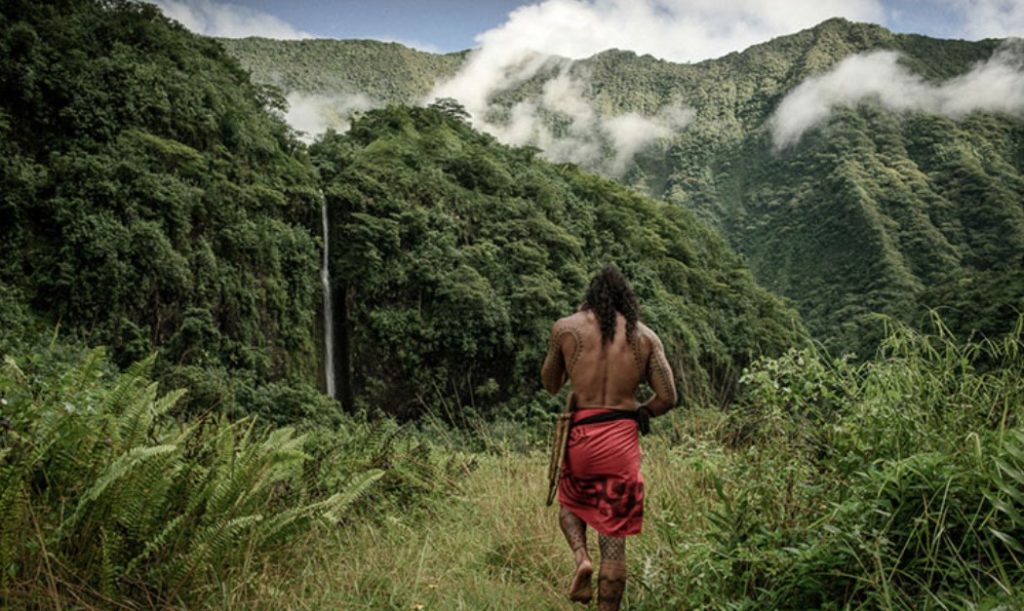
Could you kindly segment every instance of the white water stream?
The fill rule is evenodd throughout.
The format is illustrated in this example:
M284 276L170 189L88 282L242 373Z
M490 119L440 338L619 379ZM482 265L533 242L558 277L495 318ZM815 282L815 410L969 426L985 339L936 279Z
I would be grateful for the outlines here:
M323 202L321 208L323 239L323 254L321 274L324 296L324 333L325 355L325 373L327 394L332 398L336 398L336 386L334 362L334 344L333 321L332 292L329 264L329 231L327 205Z

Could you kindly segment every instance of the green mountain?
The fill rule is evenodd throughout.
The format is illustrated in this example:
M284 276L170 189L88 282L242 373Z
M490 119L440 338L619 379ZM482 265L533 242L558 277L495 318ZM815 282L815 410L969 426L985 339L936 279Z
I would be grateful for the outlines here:
M331 135L309 151L279 117L283 101L274 90L254 84L218 41L195 36L143 3L73 0L58 6L26 2L5 3L0 19L0 352L25 353L57 331L62 342L109 345L114 362L122 367L157 351L156 375L167 387L188 387L181 411L256 412L279 423L323 416L324 403L312 388L322 377L321 209L330 208L333 259L343 403L408 416L443 404L548 408L537 396L539 368L551 322L573 309L589 275L614 260L636 279L648 320L665 335L690 398L729 395L741 367L761 352L778 352L801 335L795 313L758 287L723 239L691 214L635 194L612 182L535 158L535 149L511 149L471 129L454 106L372 112L345 136Z
M694 111L693 122L640 152L621 180L644 192L684 206L722 230L734 248L744 255L760 284L794 301L814 335L836 349L870 353L882 329L870 314L880 311L915 324L937 306L958 333L997 333L1010 327L1024 298L1024 208L1024 124L1019 117L975 113L958 120L927 114L889 112L869 103L837 111L825 125L807 133L799 144L777 152L772 145L769 120L785 96L809 77L822 74L850 55L877 50L899 51L902 65L929 84L959 76L994 54L1002 41L965 42L891 33L878 26L834 19L808 30L709 61L681 65L614 49L558 69L543 69L532 79L494 96L491 120L521 101L537 97L547 81L565 73L583 83L582 95L598 113L609 117L629 112L652 116L667 105L680 102ZM353 45L382 50L373 63L350 65L335 86L320 86L313 74L304 74L289 86L305 91L373 91L377 71L407 67L397 49L350 41L320 41L307 62L314 65L353 52ZM294 57L303 43L247 40L231 42L230 50L261 79L286 67L276 57ZM421 72L384 101L407 101L423 94L424 82L449 76L451 64L441 71L420 60ZM568 118L555 112L545 118L557 136ZM605 161L616 153L604 143ZM452 62L460 55L437 57Z
M323 181L333 233L332 268L338 283L340 387L367 402L366 407L383 406L396 413L416 413L431 404L501 403L534 395L552 321L575 310L591 275L605 264L615 262L634 282L645 320L664 337L687 400L719 400L731 394L738 373L755 355L776 352L799 341L801 331L796 314L755 284L740 260L721 237L685 209L647 198L613 182L566 165L555 165L536 158L536 149L507 147L472 129L455 107L389 109L371 111L343 135L330 133L310 149ZM550 400L540 394L534 404L545 412Z
M868 104L836 112L826 126L808 133L798 145L777 153L773 151L768 120L784 95L812 74L818 74L852 53L878 49L899 50L907 68L933 82L951 78L992 55L999 42L940 41L918 36L896 35L878 27L834 20L811 30L678 71L672 90L703 92L694 102L698 118L659 155L644 155L630 180L690 208L717 224L746 258L760 284L794 300L813 333L835 347L869 353L883 330L869 315L881 311L918 324L928 307L940 307L957 332L996 334L1010 328L1017 317L1012 305L1024 302L1024 206L1024 120L977 113L958 121L933 115L892 113ZM643 82L667 82L668 76L653 62L634 57L627 72ZM994 275L1002 291L956 295L948 287L981 284ZM593 58L597 75L616 63L615 53ZM640 83L607 92L609 99L622 100Z
M715 131L705 117L667 144L676 158L650 149L624 179L679 201L661 201L571 165L546 162L536 148L505 146L471 126L462 107L448 100L423 108L396 106L367 112L344 134L330 133L307 147L283 121L281 92L255 84L218 41L195 36L136 0L5 1L0 14L0 608L562 608L570 553L553 563L555 520L537 520L545 457L532 449L549 433L556 401L539 390L538 372L551 322L575 308L589 276L607 262L617 262L634 281L644 317L664 338L685 402L643 446L658 496L630 560L629 608L1021 608L1024 477L1024 319L1001 341L959 344L943 334L922 336L896 324L877 358L862 364L809 349L784 349L807 341L795 311L762 287L715 226L753 236L747 252L768 259L792 239L810 256L846 254L851 274L876 274L879 305L912 309L932 298L980 305L991 322L1005 318L1018 292L1013 207L1022 155L1018 123L982 114L957 122L859 109L847 111L792 149L773 154L763 122ZM342 404L367 410L346 416L317 390L323 339L336 346ZM320 261L328 245L330 256L336 337L322 338ZM461 426L366 417L382 412L409 418L431 411ZM593 60L659 65L653 60L610 52ZM781 278L813 264L795 258L790 267L758 269ZM947 253L937 260L910 257L918 251ZM735 395L728 411L712 402ZM576 137L571 121L556 133Z

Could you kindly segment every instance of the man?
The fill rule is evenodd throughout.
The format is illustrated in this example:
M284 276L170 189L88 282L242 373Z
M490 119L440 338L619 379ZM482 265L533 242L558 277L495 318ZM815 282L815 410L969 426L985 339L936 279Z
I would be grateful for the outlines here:
M548 392L557 393L567 379L571 380L575 401L562 479L559 483L560 525L575 556L576 566L569 593L571 600L586 603L592 598L591 578L593 570L586 543L587 525L598 532L601 561L598 583L599 610L618 610L626 584L625 537L640 533L643 514L644 482L639 470L640 457L638 427L649 418L663 414L677 403L674 379L659 337L639 320L637 303L629 283L615 267L607 267L591 280L579 311L554 323L548 353L542 368L542 381ZM639 385L646 380L656 394L640 404L634 396Z

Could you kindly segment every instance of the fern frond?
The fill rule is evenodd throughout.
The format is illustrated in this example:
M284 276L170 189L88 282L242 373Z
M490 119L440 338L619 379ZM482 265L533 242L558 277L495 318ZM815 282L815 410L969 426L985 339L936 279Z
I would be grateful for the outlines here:
M100 550L101 554L100 581L100 592L109 599L113 597L116 589L115 585L120 576L120 564L119 559L121 555L124 539L114 530L105 527L100 530Z
M263 520L262 514L237 517L226 521L219 521L194 535L192 550L186 555L170 565L170 574L173 581L179 584L190 577L203 572L215 564L227 564L226 557L233 551L238 553L237 544L249 529Z
M127 476L140 465L153 458L177 451L179 447L169 444L157 446L132 448L116 459L80 498L75 510L57 529L59 538L77 523L83 516L89 505L96 500L115 482Z
M323 517L331 523L337 524L344 518L347 511L357 500L369 490L371 486L385 474L384 470L376 469L370 469L353 477L344 490L333 495L323 502L324 506Z
M163 529L155 536L146 541L141 552L131 559L127 564L124 571L124 575L133 575L145 561L151 557L155 552L166 546L171 539L185 523L187 515L181 514L167 522Z

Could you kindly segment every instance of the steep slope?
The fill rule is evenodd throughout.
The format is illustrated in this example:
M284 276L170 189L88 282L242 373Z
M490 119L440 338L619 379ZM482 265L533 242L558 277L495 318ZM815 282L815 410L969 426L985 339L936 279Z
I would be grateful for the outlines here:
M981 332L991 336L1010 327L1017 316L1012 307L1024 303L1024 283L1020 283L1024 260L1024 182L1020 160L1024 129L1020 122L981 114L959 122L931 116L903 117L864 108L843 113L824 130L795 149L777 157L757 152L758 145L748 142L720 161L710 190L716 190L735 207L723 225L746 255L759 279L768 287L796 298L818 336L838 338L840 347L868 349L881 326L870 321L870 312L884 312L918 323L928 307L937 307L959 333ZM1002 290L956 296L946 288L994 276L1001 278ZM994 307L1003 315L983 314Z
M269 111L274 102L214 41L194 35L163 18L155 7L139 3L74 0L60 3L4 2L0 17L0 282L4 311L25 310L86 343L109 345L117 362L124 365L160 349L159 371L166 382L191 387L187 403L231 409L239 392L253 399L267 381L315 385L319 357L314 332L319 301L317 241L306 227L317 227L319 205L312 166L284 123ZM11 328L0 330L9 343Z
M713 60L683 65L614 50L553 70L541 70L534 78L494 96L494 117L524 100L539 99L547 82L563 73L581 85L581 96L603 117L631 113L652 116L668 104L680 102L694 111L693 121L640 153L620 181L688 208L721 229L734 247L746 257L759 283L794 300L814 334L835 349L870 354L881 328L870 313L883 312L917 324L928 307L940 307L959 333L997 333L1008 329L1024 296L1020 254L1024 241L1024 143L1024 122L1018 117L975 113L957 121L929 114L885 112L869 102L835 113L826 124L808 133L798 145L775 151L769 121L785 96L808 78L826 72L851 55L882 49L900 52L903 66L932 84L960 75L993 55L1002 41L967 42L894 34L878 26L833 19L807 30ZM372 85L373 66L352 65L343 84L347 92ZM558 138L570 116L556 112L543 117ZM417 83L446 75L422 63ZM605 161L616 153L604 143ZM260 65L275 61L267 54Z
M409 416L437 404L469 405L510 403L517 409L545 408L551 400L534 394L551 323L576 309L589 277L608 262L616 262L633 281L641 301L642 317L663 337L688 404L698 400L719 400L730 395L740 369L756 355L776 352L800 340L801 330L796 314L754 283L747 270L721 237L685 209L653 200L569 165L554 165L536 158L534 149L509 148L472 129L456 109L392 107L367 113L344 135L330 134L311 148L323 180L332 226L333 271L338 280L342 391L367 407Z
M996 334L1009 328L1016 319L1013 304L1024 302L1024 283L1019 282L1024 242L1024 186L1022 158L1024 123L1018 118L977 113L958 121L926 114L896 114L868 104L835 113L827 125L806 135L796 147L774 152L767 122L784 95L810 75L822 72L852 53L879 48L899 50L911 70L933 81L951 78L992 55L999 42L970 43L894 35L878 27L834 21L803 33L692 67L693 76L672 83L674 91L696 91L690 96L699 118L667 147L668 169L654 151L643 157L629 180L698 211L702 217L717 224L749 262L756 277L764 286L795 301L813 333L836 349L870 354L883 329L870 315L880 311L917 324L925 315L925 307L940 307L958 332ZM946 286L972 282L982 272L1007 279L1002 291L953 299ZM626 71L636 79L645 72L636 65Z

